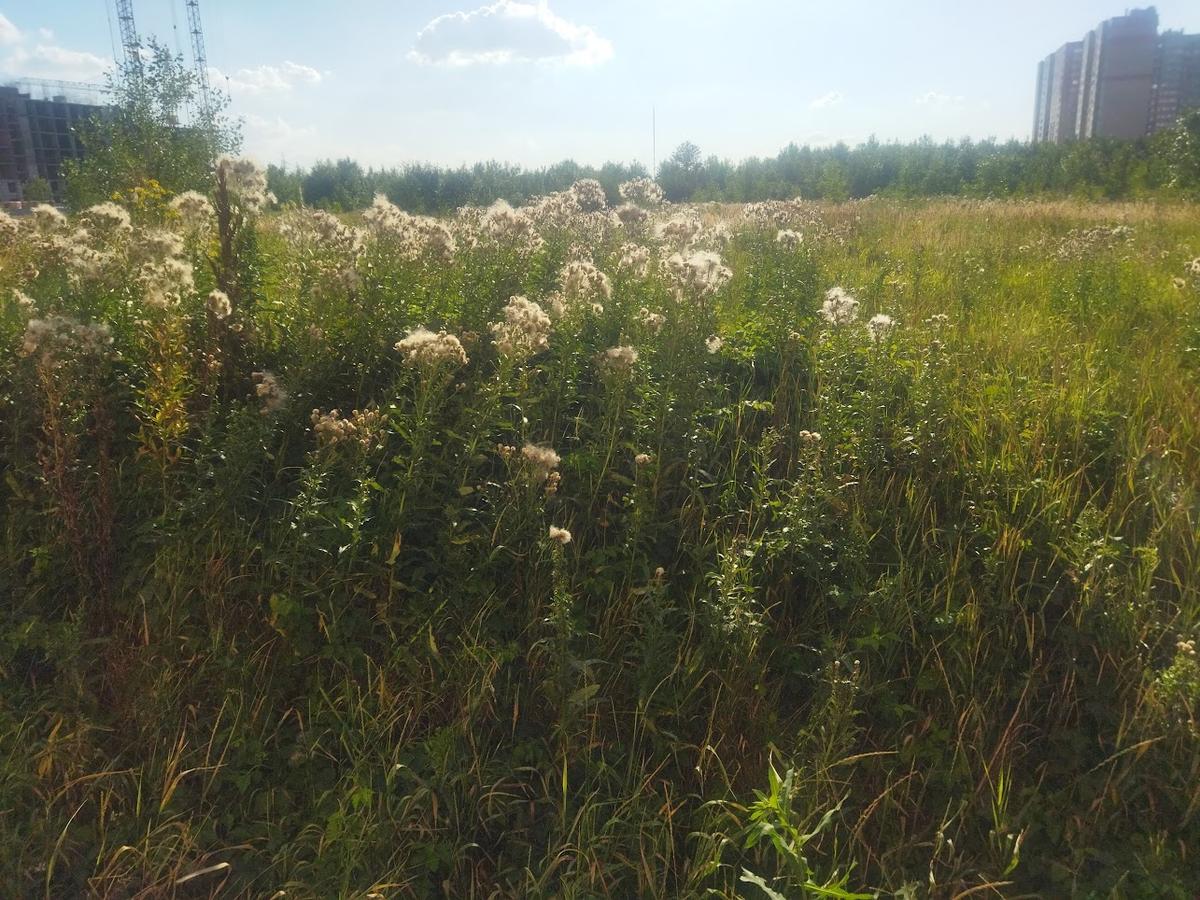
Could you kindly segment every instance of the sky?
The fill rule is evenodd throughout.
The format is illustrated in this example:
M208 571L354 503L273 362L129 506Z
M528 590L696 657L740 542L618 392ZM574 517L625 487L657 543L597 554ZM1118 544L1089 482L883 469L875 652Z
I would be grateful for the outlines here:
M244 121L245 152L260 161L298 165L348 156L376 168L420 161L454 166L490 158L534 167L569 158L583 163L660 161L685 139L722 158L771 157L789 142L817 145L868 140L1029 138L1037 60L1128 6L1105 0L825 0L278 0L199 0L212 83L229 91L233 113ZM98 82L120 52L114 0L0 0L0 82L21 76ZM133 0L139 34L153 35L191 59L183 0ZM1200 32L1199 0L1158 1L1160 27Z

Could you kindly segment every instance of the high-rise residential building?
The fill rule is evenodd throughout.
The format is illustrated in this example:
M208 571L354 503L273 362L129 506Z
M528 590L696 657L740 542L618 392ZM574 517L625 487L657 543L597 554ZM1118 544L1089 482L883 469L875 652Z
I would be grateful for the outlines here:
M1131 10L1126 15L1106 20L1084 38L1080 101L1077 116L1077 137L1084 138L1098 136L1130 139L1144 136L1149 131L1149 119L1158 37L1158 17L1155 7Z
M1166 31L1159 37L1154 76L1150 118L1150 131L1154 131L1172 126L1182 114L1190 109L1200 108L1200 34L1191 35L1176 31Z
M1172 32L1158 33L1158 14L1152 6L1104 21L1078 42L1067 43L1038 64L1033 141L1057 142L1096 137L1135 139L1173 125L1181 112L1200 103L1200 36Z
M1034 120L1032 138L1034 142L1042 142L1047 140L1048 118L1046 113L1048 106L1049 85L1052 72L1052 55L1038 63L1035 99Z
M1071 42L1065 44L1038 65L1038 86L1035 110L1034 140L1056 142L1072 139L1076 136L1076 121L1080 84L1083 42Z
M31 83L27 85L0 86L0 201L16 201L24 199L24 185L38 177L48 181L53 198L61 198L65 189L63 165L67 160L79 158L83 152L76 133L76 126L95 115L107 115L108 108L96 102L96 98L72 85L49 83Z

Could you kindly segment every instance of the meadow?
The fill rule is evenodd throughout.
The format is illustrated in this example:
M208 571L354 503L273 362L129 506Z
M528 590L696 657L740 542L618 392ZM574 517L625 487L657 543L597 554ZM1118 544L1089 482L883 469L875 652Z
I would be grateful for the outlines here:
M435 219L409 215L384 199L347 215L273 204L254 165L223 160L208 194L138 189L67 218L47 206L0 226L0 896L263 898L1197 896L1200 884L1200 219L1193 205L968 200L672 205L644 178L610 196L592 180L514 208L503 202Z

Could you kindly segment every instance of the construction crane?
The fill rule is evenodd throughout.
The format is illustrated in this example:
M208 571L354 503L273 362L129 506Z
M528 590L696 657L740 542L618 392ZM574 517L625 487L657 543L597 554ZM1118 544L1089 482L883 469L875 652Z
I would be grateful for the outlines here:
M211 90L204 38L199 9L199 0L184 0L192 49L193 63L200 90L201 113L207 118L211 113ZM135 79L141 79L143 72L141 45L134 19L132 0L115 0L126 71Z
M117 15L124 55L126 69L134 79L140 79L142 72L141 48L133 16L132 0L116 0Z
M193 60L200 87L201 101L201 110L206 119L211 113L211 105L210 88L204 39L200 17L198 0L185 0L188 23L192 44Z

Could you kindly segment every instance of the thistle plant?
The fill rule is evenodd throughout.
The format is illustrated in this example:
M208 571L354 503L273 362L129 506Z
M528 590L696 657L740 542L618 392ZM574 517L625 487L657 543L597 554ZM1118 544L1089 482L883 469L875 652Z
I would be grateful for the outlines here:
M21 895L359 894L576 896L829 896L1008 893L1025 895L1196 894L1198 545L1199 471L1192 260L1200 241L1192 208L1035 201L774 200L745 206L667 204L652 181L598 182L432 218L382 195L360 211L273 210L257 167L224 159L208 192L139 188L144 200L0 219L0 459L0 841L0 883Z

